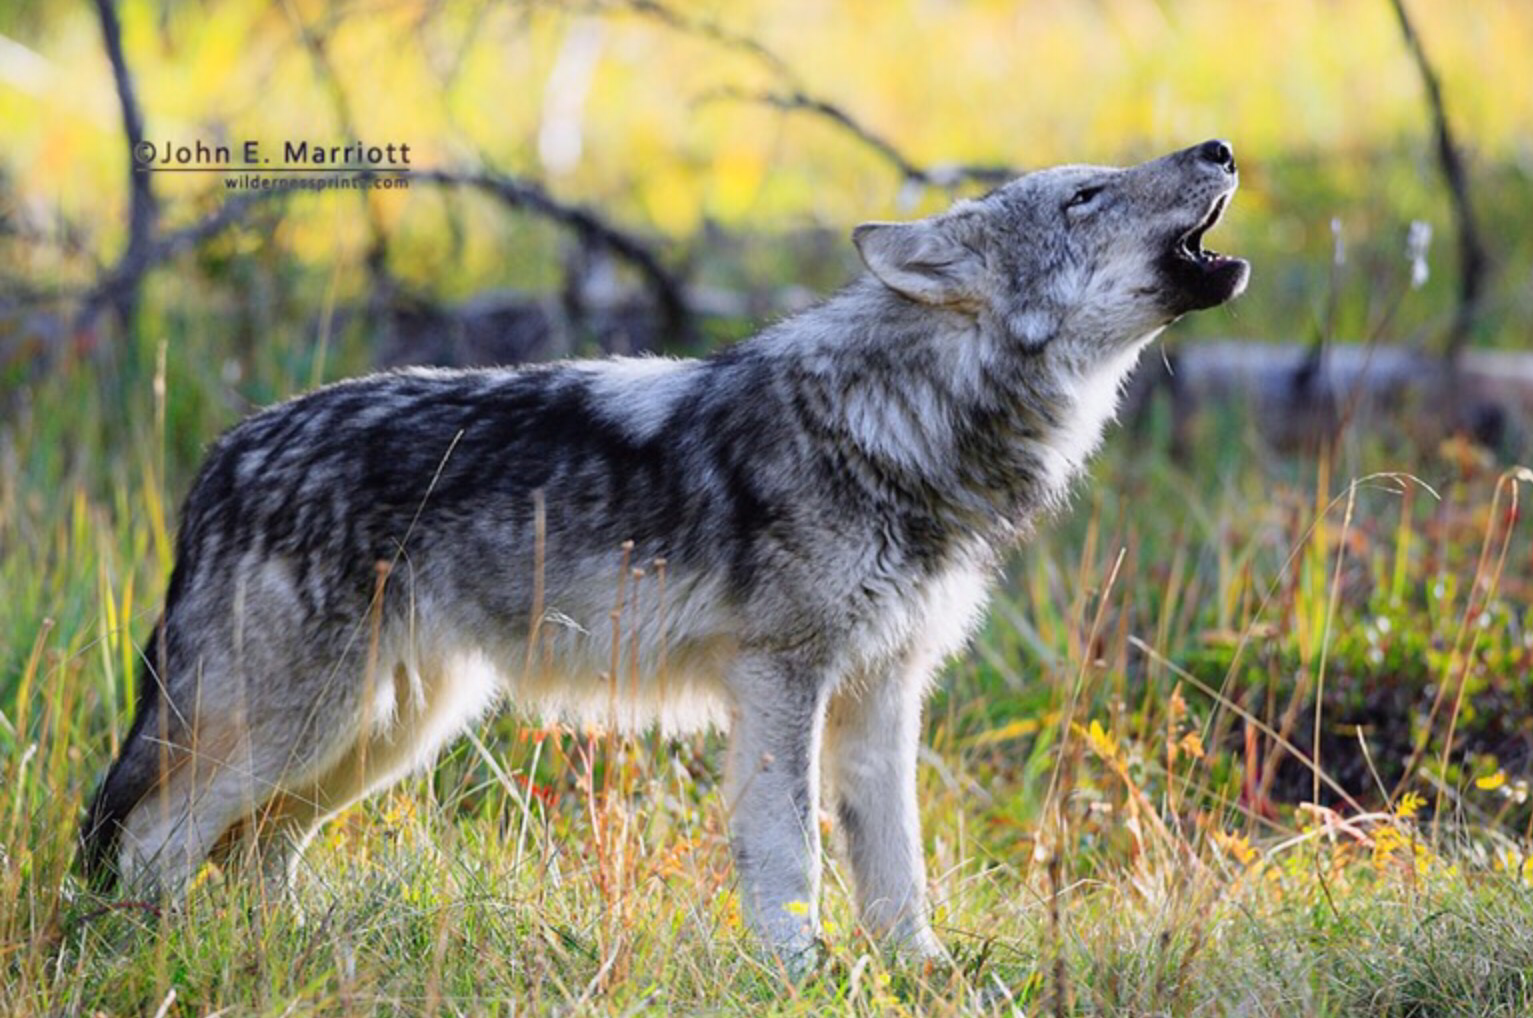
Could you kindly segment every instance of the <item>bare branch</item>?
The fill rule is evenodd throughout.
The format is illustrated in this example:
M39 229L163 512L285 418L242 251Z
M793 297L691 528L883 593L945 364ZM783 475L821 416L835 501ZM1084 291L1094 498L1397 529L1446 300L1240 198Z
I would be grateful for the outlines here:
M273 198L286 198L289 192L281 190L262 190L248 192L226 202L199 220L176 230L166 232L156 239L153 248L155 263L171 259L185 251L198 246L230 227L242 224L248 213Z
M122 116L127 148L130 197L128 242L113 273L122 275L126 282L131 276L132 285L92 291L97 297L109 301L124 328L131 329L137 298L137 273L122 272L124 268L142 260L152 239L157 217L157 205L152 189L152 176L139 165L144 142L144 122L123 48L121 27L114 0L95 0L105 50L111 64ZM93 320L102 308L88 303L81 311L81 322Z
M786 61L757 40L729 29L717 22L682 13L656 0L619 0L615 3L597 3L590 9L595 13L605 13L625 9L637 14L649 17L680 33L705 39L721 47L746 54L764 65L780 79L788 83L796 90L799 86L799 78Z
M227 229L242 223L250 211L270 198L287 195L284 190L250 192L223 203L217 209L189 225L151 237L136 248L125 254L111 270L104 274L82 299L76 322L76 329L88 328L105 307L120 305L137 294L143 277L154 268L186 251L198 246Z
M1468 177L1450 127L1438 77L1426 54L1402 0L1391 0L1406 43L1421 75L1434 124L1439 161L1450 195L1458 230L1460 251L1459 302L1445 346L1445 355L1451 361L1456 361L1469 336L1469 332L1480 306L1489 259L1478 229L1470 199Z
M1020 171L1009 167L963 164L923 166L914 162L890 141L864 126L841 106L799 90L751 92L733 88L721 88L703 95L698 102L731 101L765 105L787 112L807 113L830 122L892 165L906 183L949 189L968 182L992 185L1004 182L1018 175Z
M593 210L557 200L535 182L487 172L457 173L441 170L426 170L411 174L412 183L452 188L467 188L485 192L507 206L548 219L573 232L584 244L605 250L632 266L642 278L671 334L683 342L694 334L694 318L682 284L643 240L607 221ZM102 309L119 301L123 295L136 292L143 276L158 266L203 243L227 229L240 225L254 209L271 198L290 194L285 190L253 191L221 204L215 211L184 227L163 233L141 246L132 258L124 258L98 281L83 299L79 326L88 325Z
M766 67L783 86L777 91L752 92L736 88L721 88L701 96L698 102L729 101L767 105L786 112L806 113L828 121L895 167L903 183L952 189L964 183L999 184L1018 175L1011 167L964 164L923 166L908 158L900 149L883 136L866 127L841 106L811 94L788 62L758 40L727 28L716 22L681 12L657 0L599 0L587 9L594 13L608 13L624 9L655 20L677 32L708 40L716 45L748 55Z
M467 188L483 191L510 207L525 211L557 223L575 233L583 243L603 248L632 266L645 281L672 335L682 340L690 338L694 332L693 316L679 281L644 241L607 221L589 208L560 202L535 182L487 172L461 173L439 170L428 170L411 174L412 181L448 187Z
M360 138L350 99L330 57L327 33L311 27L289 4L286 8L302 43L328 96L342 136L346 138ZM363 260L376 292L390 288L388 265L388 233L369 192L364 189L359 192L370 241Z

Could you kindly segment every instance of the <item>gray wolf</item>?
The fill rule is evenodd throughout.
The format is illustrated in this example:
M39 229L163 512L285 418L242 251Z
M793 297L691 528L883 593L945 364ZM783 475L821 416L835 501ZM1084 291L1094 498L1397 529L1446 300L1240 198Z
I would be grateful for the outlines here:
M481 371L404 370L337 383L253 415L213 446L183 508L167 602L146 648L136 718L82 825L85 871L170 895L182 891L205 859L243 838L272 880L285 881L298 853L326 818L415 768L498 700L533 716L678 732L726 725L730 738L723 791L742 900L753 930L785 957L810 947L817 933L822 767L833 817L845 839L862 924L918 957L941 954L927 917L915 774L923 700L941 663L961 648L980 617L1001 555L1064 498L1114 412L1120 386L1144 347L1177 317L1230 300L1245 287L1248 264L1201 248L1238 184L1231 147L1215 140L1127 169L1072 165L1035 172L924 221L863 224L852 235L868 273L822 304L704 360L620 359ZM665 593L633 580L616 652L611 620L621 572L664 560Z

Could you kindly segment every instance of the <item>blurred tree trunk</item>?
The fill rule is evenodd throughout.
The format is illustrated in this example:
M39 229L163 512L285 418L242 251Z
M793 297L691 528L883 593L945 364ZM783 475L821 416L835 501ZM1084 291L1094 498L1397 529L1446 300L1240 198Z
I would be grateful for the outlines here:
M125 346L130 346L135 338L140 279L148 263L158 216L158 207L152 188L152 174L142 165L145 141L144 122L123 48L121 27L114 0L95 0L105 51L111 65L122 117L127 155L126 161L130 199L127 243L114 268L87 299L80 313L79 324L89 326L104 308L110 308L120 327Z
M1456 312L1443 350L1450 364L1456 363L1469 337L1483 295L1485 279L1490 267L1489 258L1476 221L1471 200L1468 175L1446 111L1439 78L1427 55L1402 0L1391 0L1407 46L1415 62L1422 80L1434 129L1438 160L1448 189L1458 233L1459 247L1459 292Z

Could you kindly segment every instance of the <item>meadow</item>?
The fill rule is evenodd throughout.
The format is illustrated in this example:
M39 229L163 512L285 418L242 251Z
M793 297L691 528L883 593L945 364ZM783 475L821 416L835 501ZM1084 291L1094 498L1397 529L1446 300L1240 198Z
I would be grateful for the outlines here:
M795 984L753 949L741 926L717 796L718 740L662 741L541 727L507 713L460 741L435 769L344 815L307 855L295 910L209 868L183 908L91 895L70 870L80 804L123 733L138 657L169 567L176 495L188 482L199 442L238 414L229 385L197 376L193 363L222 363L212 352L179 364L163 355L145 383L114 391L87 365L64 366L27 392L6 435L0 506L5 663L0 940L6 1013L466 1013L679 1011L1193 1014L1524 1014L1533 1004L1533 877L1527 797L1533 565L1519 501L1530 478L1460 439L1406 457L1396 443L1358 436L1317 457L1276 456L1233 411L1201 418L1190 462L1168 457L1164 408L1115 433L1071 509L1017 554L973 652L951 666L929 711L922 782L936 920L955 966L914 970L886 957L855 928L843 877L831 864L824 957L808 980Z
M480 200L428 191L394 198L295 197L274 220L224 234L149 274L132 329L49 330L27 316L0 322L0 1013L19 1015L663 1014L1533 1015L1533 530L1526 520L1533 446L1517 427L1495 449L1409 427L1442 408L1418 405L1300 452L1272 447L1253 408L1209 405L1178 434L1163 394L1113 431L1071 504L1011 557L981 633L947 669L927 712L920 784L935 925L952 965L902 964L859 931L831 838L820 955L807 977L791 979L743 929L718 792L722 741L577 731L504 711L455 743L434 768L343 814L308 850L291 903L210 865L183 903L94 894L72 869L82 805L125 733L142 651L169 577L178 506L209 441L252 409L377 364L363 260L369 208L388 231L392 281L447 302L499 287L542 296L558 288L569 231ZM1452 228L1419 98L1385 5L1154 3L920 6L884 18L873 4L745 4L714 21L681 22L642 2L570 14L556 5L385 4L356 17L344 5L223 2L213 12L125 3L124 32L156 140L218 127L235 137L335 136L326 86L293 33L324 23L334 77L366 137L417 137L430 166L476 158L526 173L651 238L699 289L825 293L856 270L845 232L859 220L930 212L949 190L910 184L835 125L713 95L717 89L800 89L835 98L919 156L1021 166L1081 158L1123 161L1228 132L1242 158L1243 190L1214 244L1254 260L1249 296L1170 330L1171 352L1211 337L1437 342L1453 313ZM22 5L0 28L72 72L21 79L13 51L0 50L0 275L67 309L123 240L122 139L90 16ZM1533 93L1504 87L1522 66L1533 23L1514 3L1422 3L1416 12L1473 155L1476 207L1492 235L1495 270L1472 343L1522 348L1533 311L1533 180L1525 147ZM539 145L541 83L585 44L595 18L603 48L587 83L583 154ZM779 305L712 318L674 353L705 353L757 328ZM163 190L169 220L184 223L219 198L178 179ZM1414 220L1434 226L1429 279L1413 288L1405 239ZM377 65L391 70L387 103L369 89Z

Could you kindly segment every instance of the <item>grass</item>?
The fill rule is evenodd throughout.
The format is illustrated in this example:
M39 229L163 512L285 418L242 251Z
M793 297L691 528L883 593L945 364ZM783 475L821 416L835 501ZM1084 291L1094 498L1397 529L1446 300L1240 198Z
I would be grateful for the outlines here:
M316 351L291 337L230 369L211 319L164 317L145 332L168 341L111 366L75 358L10 393L0 447L0 1010L7 1014L466 1014L646 1012L1271 1015L1529 1014L1533 1009L1533 811L1526 802L1533 724L1525 709L1533 680L1533 543L1516 506L1528 480L1459 440L1421 451L1353 435L1319 458L1278 458L1240 416L1204 417L1188 463L1164 455L1168 422L1153 413L1134 433L1116 432L1073 508L1016 555L973 652L949 669L928 713L922 801L937 928L956 964L913 969L888 958L856 929L840 864L828 870L823 960L798 983L753 949L741 925L717 794L719 740L623 740L497 718L454 746L436 768L351 811L327 829L305 859L296 910L210 868L181 908L90 895L70 872L80 805L125 731L135 658L164 589L177 499L205 442L245 407L308 385ZM332 375L362 368L357 345L337 342L327 354Z

